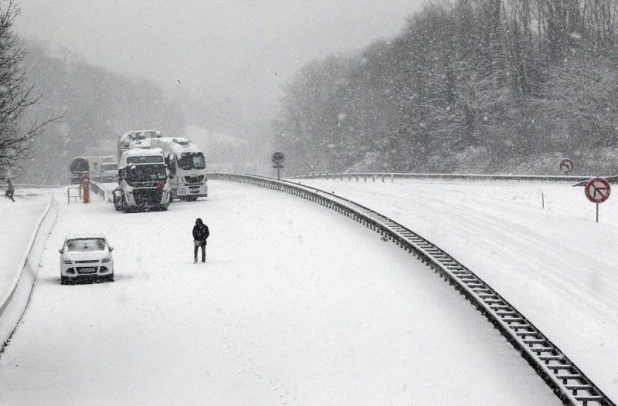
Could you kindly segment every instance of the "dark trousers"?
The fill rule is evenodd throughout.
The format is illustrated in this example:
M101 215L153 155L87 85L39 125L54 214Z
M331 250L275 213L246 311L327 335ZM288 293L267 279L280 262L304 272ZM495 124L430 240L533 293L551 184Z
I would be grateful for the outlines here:
M14 198L13 197L14 192L10 189L6 191L5 194L8 198L14 202L15 202Z
M198 258L198 251L200 247L201 249L202 254L201 258L202 262L205 262L206 254L206 250L205 252L206 246L206 242L204 241L195 240L194 243L194 261L197 262Z

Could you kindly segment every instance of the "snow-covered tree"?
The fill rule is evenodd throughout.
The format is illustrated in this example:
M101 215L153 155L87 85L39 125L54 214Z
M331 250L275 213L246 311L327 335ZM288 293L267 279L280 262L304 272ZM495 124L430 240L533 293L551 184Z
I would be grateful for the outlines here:
M0 2L0 176L4 176L18 160L27 157L31 150L32 142L41 132L44 125L50 121L46 119L41 123L36 120L29 124L24 125L23 121L26 111L37 102L38 98L34 93L34 85L28 80L23 62L26 53L20 40L14 31L14 22L19 13L19 9L14 0L5 0Z

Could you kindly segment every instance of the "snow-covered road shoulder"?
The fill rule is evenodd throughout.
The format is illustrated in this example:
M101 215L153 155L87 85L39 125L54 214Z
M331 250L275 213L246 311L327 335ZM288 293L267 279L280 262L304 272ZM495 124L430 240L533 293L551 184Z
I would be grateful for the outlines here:
M28 194L22 193L16 196L16 202L0 204L1 209L0 222L3 226L3 232L0 238L3 248L3 254L0 258L0 312L0 352L15 328L27 305L37 273L42 253L48 236L53 227L58 211L58 204L51 193L33 193Z

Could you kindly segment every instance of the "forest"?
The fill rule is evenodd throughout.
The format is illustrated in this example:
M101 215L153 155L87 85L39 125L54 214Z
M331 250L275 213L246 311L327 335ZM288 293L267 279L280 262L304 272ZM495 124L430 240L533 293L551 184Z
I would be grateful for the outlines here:
M28 80L37 96L36 102L25 110L23 124L51 120L28 144L27 158L19 160L18 165L26 175L21 181L31 183L62 184L68 181L71 160L105 144L115 145L118 136L129 130L142 129L159 129L166 136L187 136L187 127L196 126L210 132L212 139L204 151L208 162L233 167L236 162L253 162L258 152L268 145L267 121L260 125L258 111L248 110L236 100L225 95L205 94L200 101L184 93L169 94L153 83L139 77L139 71L131 78L84 61L81 56L67 49L54 50L39 43L30 42L25 44L24 64ZM268 163L268 156L264 151L262 161Z
M560 174L558 162L568 157L575 163L574 174L617 174L616 162L618 117L618 51L617 22L618 0L458 0L453 2L433 2L409 18L403 31L390 41L378 41L351 55L334 55L307 63L285 87L280 111L272 124L275 147L286 154L286 165L292 173L309 172L308 163L316 163L316 172L403 172Z
M102 141L114 142L119 135L131 129L156 128L171 134L180 133L184 127L184 120L180 111L168 99L162 90L145 80L125 77L85 62L81 57L68 50L52 51L40 44L28 43L24 61L29 79L34 85L39 98L35 104L29 108L27 115L29 120L40 120L54 119L31 144L27 160L19 161L27 176L23 181L52 184L67 183L69 176L69 164L73 158L84 155L88 147L99 147Z

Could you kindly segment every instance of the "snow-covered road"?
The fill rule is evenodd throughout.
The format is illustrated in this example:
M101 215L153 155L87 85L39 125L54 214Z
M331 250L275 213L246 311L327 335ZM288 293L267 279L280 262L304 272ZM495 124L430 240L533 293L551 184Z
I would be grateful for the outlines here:
M144 404L152 405L203 404L371 404L546 405L561 404L526 363L484 318L431 271L394 245L382 242L377 234L323 207L288 195L251 186L211 181L209 200L173 204L167 212L124 214L115 212L111 204L98 201L88 205L67 205L61 201L58 221L48 241L30 305L13 338L0 357L0 404L23 405ZM89 285L60 286L57 250L67 232L94 229L104 232L115 248L116 282ZM202 217L211 229L207 264L192 264L191 228L196 217Z

